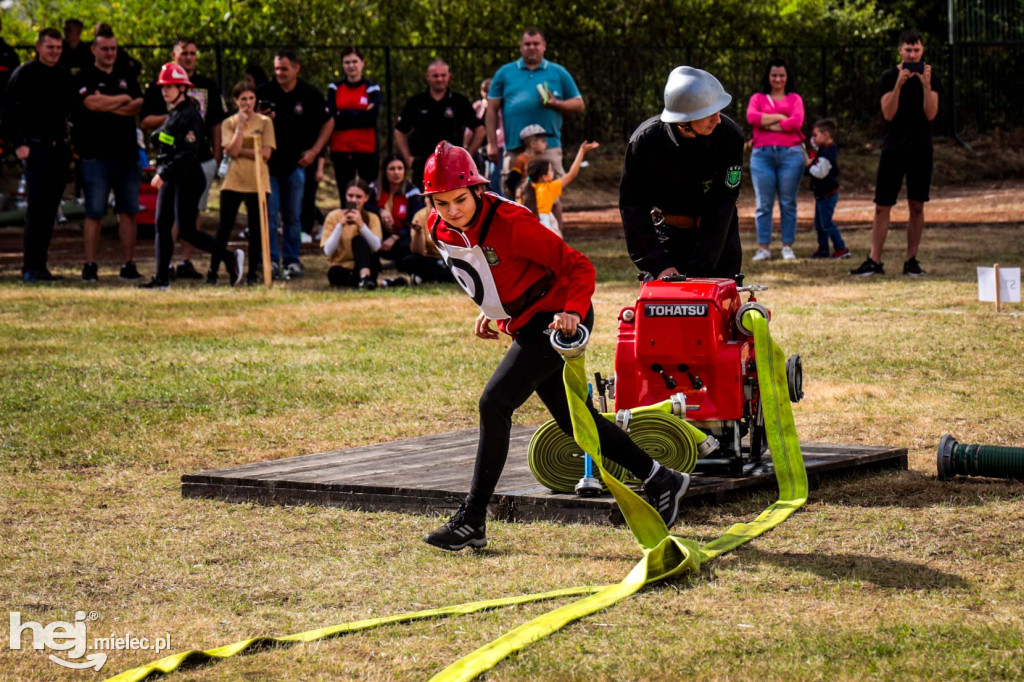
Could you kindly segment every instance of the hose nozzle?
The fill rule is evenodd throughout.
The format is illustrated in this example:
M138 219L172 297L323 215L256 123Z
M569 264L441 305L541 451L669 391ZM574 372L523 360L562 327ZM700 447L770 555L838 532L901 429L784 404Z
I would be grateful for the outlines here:
M584 325L580 324L577 328L576 334L571 337L567 337L557 330L552 331L550 335L550 342L552 346L565 360L569 360L577 358L584 354L589 340L589 330Z

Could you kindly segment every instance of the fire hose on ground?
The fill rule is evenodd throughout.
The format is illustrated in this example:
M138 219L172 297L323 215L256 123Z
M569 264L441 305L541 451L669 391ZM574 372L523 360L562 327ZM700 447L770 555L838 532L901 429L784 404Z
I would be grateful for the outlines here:
M564 379L578 447L591 455L600 476L616 500L626 522L642 550L642 558L620 583L600 587L584 586L536 594L471 603L343 624L283 637L259 637L204 651L193 650L175 654L109 678L116 681L141 680L155 673L170 673L185 663L227 658L263 645L313 641L391 623L464 614L492 608L569 596L590 595L540 616L480 648L442 670L432 679L442 681L474 679L508 656L553 633L573 621L614 605L651 583L700 569L700 565L753 539L782 523L806 502L808 489L806 473L793 419L786 374L786 358L770 337L766 318L756 310L745 313L743 323L754 331L757 369L767 437L779 488L779 498L752 522L735 524L724 535L700 547L696 541L671 535L660 515L640 496L609 473L604 465L594 420L586 407L587 385L584 351L586 344L552 337L553 343L565 359Z

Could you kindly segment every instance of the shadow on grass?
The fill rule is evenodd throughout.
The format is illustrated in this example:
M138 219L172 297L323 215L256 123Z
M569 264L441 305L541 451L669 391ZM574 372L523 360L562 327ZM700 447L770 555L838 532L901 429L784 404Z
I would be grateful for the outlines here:
M962 590L971 588L972 584L958 576L917 563L857 554L798 553L794 552L772 553L753 547L741 549L740 556L743 562L769 564L786 570L813 573L831 581L864 581L883 588L939 590L952 589Z
M982 506L993 502L1019 500L1024 498L1024 482L1003 479L958 477L951 481L939 481L936 476L916 471L884 471L866 477L854 474L835 478L823 483L820 489L811 492L812 501L846 506L920 508L940 506L949 507L969 507Z

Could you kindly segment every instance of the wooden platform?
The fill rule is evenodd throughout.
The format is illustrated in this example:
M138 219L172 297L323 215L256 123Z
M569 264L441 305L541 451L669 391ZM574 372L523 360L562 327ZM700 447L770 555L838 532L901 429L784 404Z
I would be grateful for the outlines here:
M285 505L313 504L376 511L448 514L465 498L473 470L478 433L475 429L420 437L406 440L182 475L182 495L186 497ZM495 518L522 521L541 520L611 524L623 521L610 495L584 499L571 494L555 494L537 483L528 468L526 451L535 428L514 426L509 456L490 509ZM884 468L907 468L907 448L804 443L802 448L812 489L825 477L857 470ZM688 504L715 503L725 496L756 488L775 487L775 474L769 473L732 479L696 473L685 500Z

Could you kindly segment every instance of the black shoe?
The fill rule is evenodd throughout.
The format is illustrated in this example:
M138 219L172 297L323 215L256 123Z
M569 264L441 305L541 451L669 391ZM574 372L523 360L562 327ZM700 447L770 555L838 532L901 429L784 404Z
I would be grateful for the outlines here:
M869 256L858 268L850 271L851 275L859 276L884 275L883 263L873 261Z
M262 276L254 274L248 274L245 281L247 286L254 286L259 285L262 281Z
M38 281L43 282L63 281L66 277L59 275L53 275L47 268L42 270L37 270L32 272Z
M178 265L176 269L176 278L182 279L201 280L205 278L197 271L191 261L187 260Z
M377 283L375 279L369 276L360 278L357 288L368 291L375 290L377 287Z
M810 258L814 259L818 259L829 258L830 254L827 248L823 250L820 249L811 254Z
M82 271L81 278L83 282L98 282L98 265L94 262L84 264Z
M283 276L280 264L276 263L271 263L272 279L275 280L281 280Z
M219 281L218 273L212 270L209 270L206 275L205 280L205 284L212 286L217 285Z
M464 501L450 519L438 529L424 536L424 541L432 546L451 551L458 551L468 546L479 549L485 547L487 543L486 534L486 512L471 510Z
M285 266L284 273L286 279L301 279L304 275L304 271L301 263L296 262L294 263L290 263Z
M400 276L396 276L396 277L383 280L382 286L386 288L391 288L404 287L408 286L408 281L404 277Z
M678 472L661 465L659 468L644 485L644 491L651 505L662 517L667 527L671 528L678 518L680 502L689 486L690 482L689 474Z
M918 276L923 276L927 273L922 270L915 256L904 262L903 271L903 275Z
M35 284L41 282L37 276L35 271L27 270L23 271L22 278L22 282L28 284Z
M148 282L138 285L138 288L143 289L152 289L166 291L170 289L170 283L165 280L161 280L154 276Z
M130 261L121 266L120 270L119 279L127 281L137 281L142 279L142 276L137 269L133 261Z

